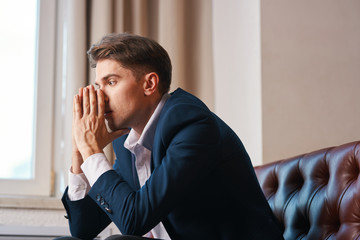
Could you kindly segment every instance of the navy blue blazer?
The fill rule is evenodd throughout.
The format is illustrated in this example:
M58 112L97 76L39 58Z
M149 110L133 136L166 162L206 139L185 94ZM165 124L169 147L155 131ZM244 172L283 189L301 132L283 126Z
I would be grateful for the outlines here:
M178 88L167 101L160 115L154 138L151 162L151 176L141 189L135 171L132 167L132 154L122 146L127 136L123 136L115 140L113 144L117 159L114 165L114 169L101 175L84 199L77 201L70 201L65 190L62 200L68 215L70 228L72 235L84 239L90 239L96 237L112 220L123 234L132 235L142 235L148 232L161 221L172 239L282 239L282 234L276 221L259 185L247 152L237 135L219 118L213 113L196 97Z

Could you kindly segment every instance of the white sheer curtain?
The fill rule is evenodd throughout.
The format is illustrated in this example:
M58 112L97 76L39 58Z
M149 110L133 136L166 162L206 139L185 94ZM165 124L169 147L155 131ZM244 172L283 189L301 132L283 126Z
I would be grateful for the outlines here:
M212 36L212 2L207 0L123 0L58 0L57 55L56 89L55 120L54 163L57 174L56 183L56 195L60 195L67 183L67 172L71 162L71 138L72 100L79 87L92 83L95 77L94 70L89 68L86 51L93 43L97 42L106 34L114 32L127 32L146 36L158 41L168 52L172 60L173 66L173 77L172 90L180 87L196 95L206 102L209 107L213 109L214 103L213 95L214 87L213 81ZM104 151L110 160L115 159L110 145Z

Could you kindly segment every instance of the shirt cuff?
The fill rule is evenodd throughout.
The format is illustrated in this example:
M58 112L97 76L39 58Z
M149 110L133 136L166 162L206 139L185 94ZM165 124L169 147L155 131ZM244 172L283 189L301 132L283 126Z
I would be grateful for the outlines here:
M84 198L86 195L90 190L90 185L88 181L83 173L79 174L76 174L72 173L72 168L70 168L69 171L69 176L68 174L69 181L68 192L68 196L71 201L76 201Z
M113 169L111 165L107 159L104 153L97 153L88 157L85 161L81 166L82 170L89 182L90 186L93 186L94 184L101 175L106 172Z

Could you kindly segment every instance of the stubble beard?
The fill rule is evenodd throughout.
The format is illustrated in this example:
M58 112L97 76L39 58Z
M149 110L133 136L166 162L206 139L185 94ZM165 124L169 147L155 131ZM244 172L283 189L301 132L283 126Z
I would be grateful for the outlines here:
M119 130L127 128L130 128L128 127L121 126L125 124L121 123L118 124L120 126L116 126L118 125L114 123L113 119L111 118L109 119L105 119L105 121L107 128L109 132L113 132Z

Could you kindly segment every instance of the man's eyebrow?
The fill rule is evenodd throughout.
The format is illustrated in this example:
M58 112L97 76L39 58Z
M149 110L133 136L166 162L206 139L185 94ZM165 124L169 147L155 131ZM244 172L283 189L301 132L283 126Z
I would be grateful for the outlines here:
M118 77L120 76L114 73L111 73L106 75L100 80L102 81L106 81L108 78L113 77Z
M114 73L109 73L111 74L108 74L102 77L99 81L101 82L105 82L111 77L119 77L117 78L121 77L119 75ZM96 87L100 87L100 84L95 82L94 84Z

